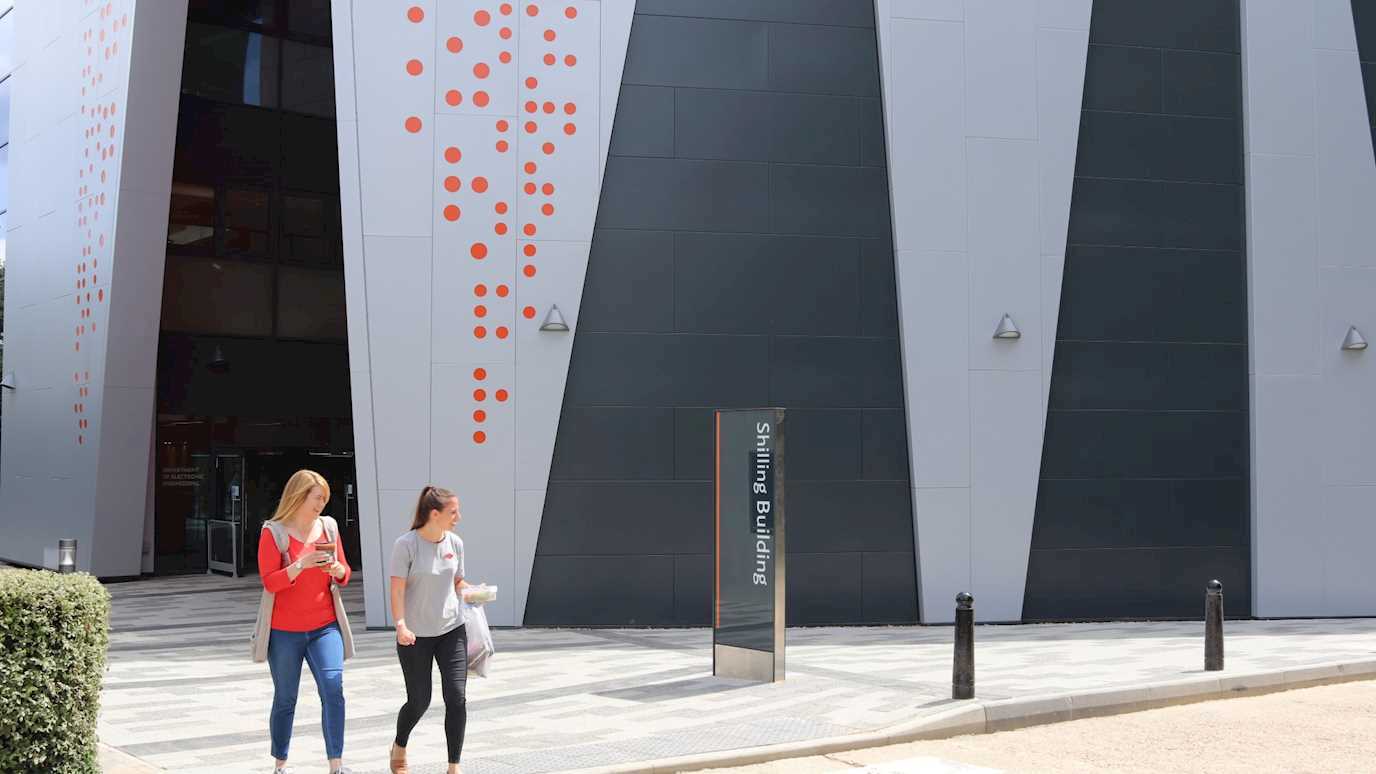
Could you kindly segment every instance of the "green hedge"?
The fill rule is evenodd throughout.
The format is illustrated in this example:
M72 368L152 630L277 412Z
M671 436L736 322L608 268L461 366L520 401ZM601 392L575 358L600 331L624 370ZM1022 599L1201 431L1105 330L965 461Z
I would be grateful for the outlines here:
M0 772L98 772L96 727L101 686L105 670L110 602L108 591L94 578L85 574L60 575L45 571L0 570Z

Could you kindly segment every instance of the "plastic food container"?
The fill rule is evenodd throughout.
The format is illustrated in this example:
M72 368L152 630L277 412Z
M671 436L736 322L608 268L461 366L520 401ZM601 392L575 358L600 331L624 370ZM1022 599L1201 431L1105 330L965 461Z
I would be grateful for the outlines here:
M466 588L464 592L464 600L471 604L480 604L493 601L497 598L498 586L485 585L471 586Z

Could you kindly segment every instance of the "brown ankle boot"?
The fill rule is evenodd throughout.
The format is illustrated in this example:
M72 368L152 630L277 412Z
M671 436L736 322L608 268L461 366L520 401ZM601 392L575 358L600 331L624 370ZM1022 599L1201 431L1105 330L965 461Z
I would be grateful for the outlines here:
M394 742L391 748L389 755L390 771L394 774L409 774L409 768L406 761L406 754L403 748L398 755L398 749Z

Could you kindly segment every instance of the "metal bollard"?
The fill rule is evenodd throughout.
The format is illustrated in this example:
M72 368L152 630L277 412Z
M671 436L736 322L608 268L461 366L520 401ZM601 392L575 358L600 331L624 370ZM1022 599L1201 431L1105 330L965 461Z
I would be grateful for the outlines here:
M1217 580L1211 580L1207 585L1205 619L1205 671L1220 671L1224 669L1223 614L1223 603L1222 584Z
M74 573L76 570L76 563L77 539L59 539L58 556L58 572L63 574Z
M965 591L956 596L954 651L954 664L952 686L952 697L957 700L974 699L975 671L974 667L973 596Z

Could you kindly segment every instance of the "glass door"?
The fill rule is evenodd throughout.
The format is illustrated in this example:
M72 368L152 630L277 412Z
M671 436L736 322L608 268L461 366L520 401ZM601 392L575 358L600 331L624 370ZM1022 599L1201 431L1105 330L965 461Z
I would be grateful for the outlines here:
M245 561L248 547L243 545L242 535L246 502L244 495L244 454L237 452L217 452L214 456L214 507L213 516L208 522L208 569L237 577Z

